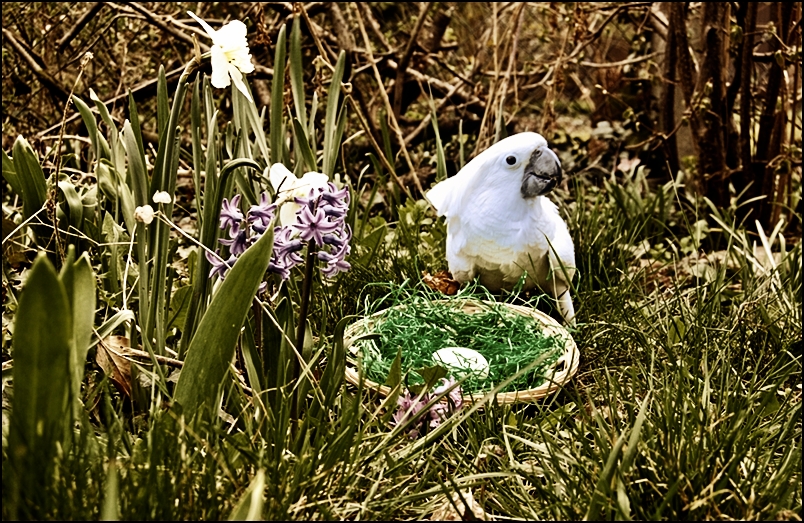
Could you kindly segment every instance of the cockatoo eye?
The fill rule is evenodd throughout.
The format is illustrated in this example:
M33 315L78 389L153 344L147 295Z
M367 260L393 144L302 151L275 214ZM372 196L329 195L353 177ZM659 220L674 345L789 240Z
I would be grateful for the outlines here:
M512 155L505 158L507 159L505 160L507 164L512 166L513 165L518 162L515 156Z

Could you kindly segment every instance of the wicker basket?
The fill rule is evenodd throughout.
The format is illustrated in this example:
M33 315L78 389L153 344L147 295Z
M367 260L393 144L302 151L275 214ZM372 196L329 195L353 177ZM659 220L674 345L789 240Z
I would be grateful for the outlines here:
M503 404L522 402L534 402L553 393L563 386L578 370L580 354L576 345L568 331L553 318L537 310L522 306L502 303L497 303L516 313L532 317L543 326L545 335L564 338L565 344L565 351L552 367L552 373L548 372L545 382L537 388L496 394L497 402ZM357 350L353 345L357 338L372 331L373 326L380 321L387 310L383 310L351 324L344 333L345 346L352 356L356 356ZM346 380L355 385L359 385L360 378L354 363L354 358L349 358L353 360L346 367ZM386 397L390 393L391 388L364 378L362 384ZM461 305L461 310L471 314L482 310L481 302L474 300L467 300ZM485 393L477 393L473 395L467 394L463 396L464 401L477 401L485 397ZM483 301L488 306L496 303Z

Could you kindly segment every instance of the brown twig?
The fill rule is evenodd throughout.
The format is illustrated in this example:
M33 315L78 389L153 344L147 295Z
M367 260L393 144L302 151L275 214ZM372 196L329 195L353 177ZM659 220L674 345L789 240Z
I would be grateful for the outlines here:
M364 2L358 2L357 4L358 8L362 13L364 17L369 23L369 25L377 38L384 46L389 53L393 51L393 48L387 40L382 32L381 27L372 13L369 4Z
M104 6L104 2L94 2L84 14L70 29L59 41L57 45L57 52L63 52L66 47L85 26L89 21L93 19Z
M427 2L422 4L415 27L409 38L404 52L399 61L394 87L393 96L393 113L395 118L399 119L401 110L402 98L402 90L406 71L411 59L417 39L426 19L426 15L432 5L432 2ZM366 45L370 45L367 40Z
M421 195L424 195L424 191L411 159L408 152L396 118L395 118L391 104L381 76L375 62L372 68L373 69L380 93L384 101L391 125L407 163L417 189ZM374 63L374 57L371 48L371 43L369 39L360 13L357 11L356 16L369 58Z
M426 129L432 118L425 117L414 130L404 139L406 146L410 145L413 140L422 132ZM436 115L445 107L451 97L457 90L460 84L456 84L449 93L441 99L435 111ZM419 84L423 95L427 96L423 89L421 82Z
M41 66L19 41L15 34L3 26L2 31L4 39L14 50L28 65L34 74L48 91L62 103L68 101L70 95L62 85Z

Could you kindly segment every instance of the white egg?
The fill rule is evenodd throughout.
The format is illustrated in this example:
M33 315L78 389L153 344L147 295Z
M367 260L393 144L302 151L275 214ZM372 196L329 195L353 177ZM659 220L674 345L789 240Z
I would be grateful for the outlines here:
M433 353L433 359L435 363L440 363L447 367L451 370L456 377L461 377L468 374L473 374L479 379L484 379L488 376L489 370L489 364L485 357L475 350L463 347L445 347Z

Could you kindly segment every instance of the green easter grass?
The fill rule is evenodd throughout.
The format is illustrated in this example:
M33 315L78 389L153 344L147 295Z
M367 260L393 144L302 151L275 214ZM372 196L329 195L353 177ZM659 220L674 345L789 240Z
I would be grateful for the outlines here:
M358 343L366 378L379 383L385 382L398 350L401 346L402 375L407 374L407 385L423 384L423 378L414 370L437 365L431 354L442 348L453 346L470 348L482 354L489 363L488 377L482 378L470 373L462 384L463 392L469 394L484 393L540 357L544 363L516 379L500 392L520 391L537 387L544 382L545 374L563 353L564 345L562 339L544 334L541 324L534 318L513 312L501 303L492 303L470 300L481 309L472 313L464 312L461 307L468 302L464 299L434 301L415 296L409 296L385 312L374 324L372 332L379 335L379 340L365 340ZM455 379L459 379L463 376L459 372Z

